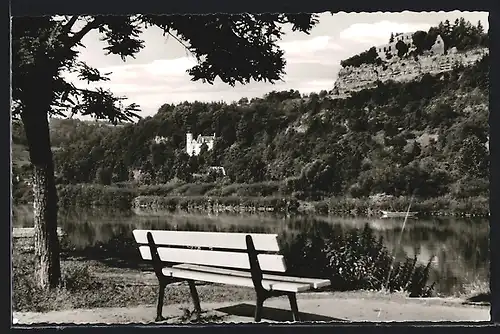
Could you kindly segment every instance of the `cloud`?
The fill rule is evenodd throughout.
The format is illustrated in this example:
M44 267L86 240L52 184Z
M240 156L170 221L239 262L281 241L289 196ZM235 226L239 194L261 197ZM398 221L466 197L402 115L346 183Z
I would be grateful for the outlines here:
M391 32L400 33L413 32L419 30L427 30L433 25L426 23L401 23L384 20L374 23L358 23L352 24L347 28L341 31L338 36L342 39L354 41L362 43L373 44L380 44L388 42Z
M335 79L333 77L332 79L328 79L310 80L303 82L298 82L292 87L302 93L311 93L313 92L318 93L323 90L330 91L334 86Z
M183 57L171 59L160 59L144 64L127 64L112 66L99 67L98 70L102 73L109 73L109 81L88 84L85 82L78 80L75 74L66 74L66 77L73 82L79 87L95 87L97 86L111 89L118 94L125 93L135 93L149 91L158 91L162 90L162 85L167 85L174 89L178 88L180 83L189 83L189 76L185 71L197 63L192 57Z
M193 57L188 56L169 59L158 59L142 64L132 63L110 66L103 66L98 68L101 73L110 73L109 81L89 84L78 80L74 74L67 75L67 79L73 82L78 88L91 88L100 87L108 89L118 96L128 97L126 103L138 103L142 110L141 115L154 114L163 103L177 103L185 101L198 100L202 101L239 100L242 96L253 97L259 97L272 90L279 90L298 89L302 92L307 93L318 90L331 89L338 66L339 58L332 56L332 50L340 49L338 45L332 42L332 38L327 36L320 36L306 40L299 40L281 43L286 53L285 57L287 61L285 81L274 84L253 82L246 85L237 85L233 88L217 79L213 85L200 82L193 82L186 71L197 63Z
M171 59L167 59L155 60L146 66L146 70L155 75L164 76L186 76L186 70L196 65L197 63L195 59L191 57L180 57L182 58Z
M287 56L289 55L300 54L304 52L313 52L325 50L339 50L343 49L341 46L333 42L332 36L318 36L316 37L304 40L297 40L279 43L279 45L285 52Z
M337 43L336 44L331 36L318 36L313 38L302 40L296 40L278 43L280 47L285 53L285 57L288 63L300 63L307 64L327 61L331 60L332 52L337 51L342 51L343 47Z
M111 73L109 77L113 80L117 80L139 84L136 79L139 77L146 74L151 75L157 78L164 78L170 80L170 78L179 78L187 76L186 70L192 67L196 64L196 60L191 57L179 57L181 58L167 59L159 59L143 64L126 64L114 66L101 67L97 69L103 73ZM140 84L148 84L144 82Z

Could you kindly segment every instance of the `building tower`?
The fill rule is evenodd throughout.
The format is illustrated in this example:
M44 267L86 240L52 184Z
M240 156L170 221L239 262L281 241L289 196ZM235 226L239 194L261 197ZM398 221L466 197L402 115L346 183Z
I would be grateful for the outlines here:
M190 155L191 155L194 149L193 146L193 137L192 133L188 132L187 134L186 132L186 153Z

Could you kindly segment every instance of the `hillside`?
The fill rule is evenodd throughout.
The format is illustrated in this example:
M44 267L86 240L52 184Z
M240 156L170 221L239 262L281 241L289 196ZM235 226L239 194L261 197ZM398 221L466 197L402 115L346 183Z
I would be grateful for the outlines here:
M29 187L31 172L30 158L27 141L22 123L18 120L13 120L12 125L12 137L11 152L13 180L13 196L15 200L23 199L26 200L30 196ZM50 131L52 150L55 154L61 147L61 145L80 141L100 134L102 135L118 128L116 127L110 127L107 123L83 121L76 119L66 119L52 118L50 121Z
M166 183L175 178L187 182L213 182L217 176L211 174L200 179L193 178L193 174L203 174L209 166L223 166L229 175L217 181L222 185L233 183L259 183L263 189L259 195L284 194L304 198L316 198L324 196L346 196L361 197L380 192L395 195L415 195L426 198L448 195L455 197L487 196L488 190L488 54L471 67L458 66L447 72L436 74L427 73L416 80L405 82L378 82L374 88L354 92L350 98L334 99L323 93L303 97L298 91L272 92L261 98L231 104L188 102L176 105L164 104L154 116L109 132L74 132L72 141L63 142L56 154L56 164L59 183L108 183L134 180L132 171L141 172L140 182L150 184ZM217 133L213 151L202 150L199 156L190 157L185 152L185 137L190 130L195 136ZM206 194L220 194L221 190L212 184L205 189ZM164 141L157 144L152 139L157 136L165 137ZM230 195L232 190L226 189L223 195Z

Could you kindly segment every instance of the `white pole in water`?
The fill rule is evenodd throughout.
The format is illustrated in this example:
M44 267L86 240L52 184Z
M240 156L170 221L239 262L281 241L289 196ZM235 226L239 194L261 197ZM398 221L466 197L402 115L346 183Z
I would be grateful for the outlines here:
M405 217L402 228L399 238L398 243L397 243L393 253L394 253L392 262L390 268L387 278L385 286L386 291L388 287L394 264L394 262L396 258L397 250L398 250L401 243L402 237L410 210L413 197L413 195L412 195Z

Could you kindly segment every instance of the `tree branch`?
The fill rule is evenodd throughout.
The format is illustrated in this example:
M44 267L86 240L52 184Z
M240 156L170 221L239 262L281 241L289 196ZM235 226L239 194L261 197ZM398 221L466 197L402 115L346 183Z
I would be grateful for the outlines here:
M181 41L183 40L181 40L169 31L166 31L167 34L172 37L183 46L186 50L187 51L192 55L193 55L192 51Z
M71 31L71 29L78 19L79 17L79 15L73 15L69 21L63 26L63 32L67 34Z
M80 42L87 33L96 28L101 24L101 20L96 18L94 20L86 24L81 30L77 32L70 38L69 39L67 46L69 48L71 48Z

